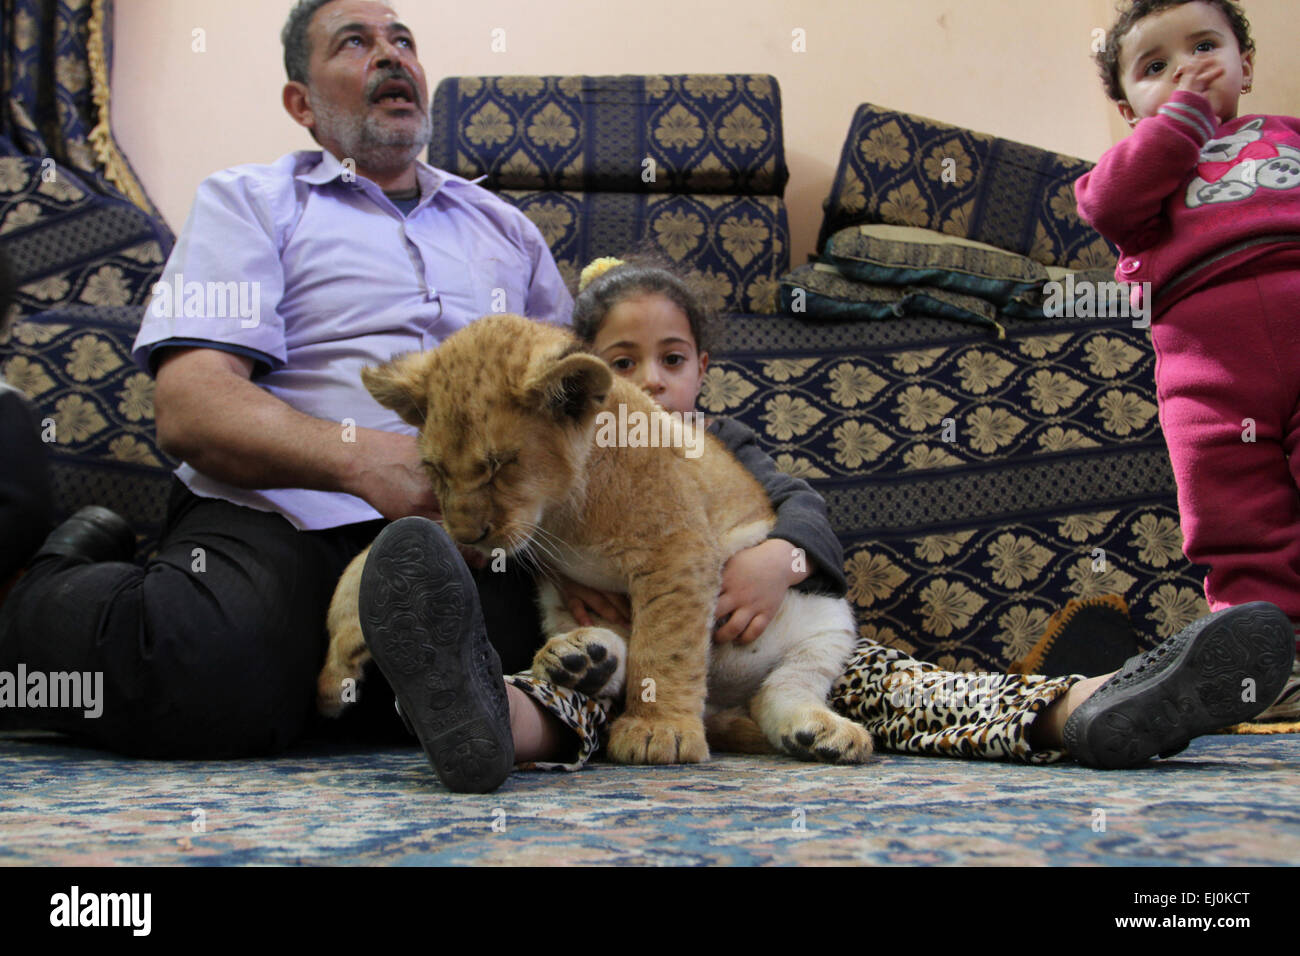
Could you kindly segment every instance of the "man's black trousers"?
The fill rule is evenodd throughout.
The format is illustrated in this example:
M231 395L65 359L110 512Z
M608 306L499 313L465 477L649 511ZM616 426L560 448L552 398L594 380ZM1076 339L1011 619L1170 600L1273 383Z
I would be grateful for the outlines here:
M157 555L143 567L128 563L87 563L74 558L46 556L33 563L0 609L0 671L16 675L20 661L28 672L103 672L102 715L88 719L80 708L62 710L0 707L0 730L35 729L71 732L99 746L128 755L179 758L234 757L278 752L311 732L410 741L393 709L392 694L372 662L355 703L337 722L315 716L316 679L327 647L326 611L342 570L384 527L381 520L321 531L299 532L284 517L198 496L174 480L162 542ZM508 673L527 669L541 640L532 579L515 561L502 573L474 572L490 637Z

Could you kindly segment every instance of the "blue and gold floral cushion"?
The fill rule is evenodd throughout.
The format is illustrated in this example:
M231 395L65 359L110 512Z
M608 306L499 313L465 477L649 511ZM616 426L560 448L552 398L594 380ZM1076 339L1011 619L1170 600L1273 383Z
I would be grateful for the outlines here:
M781 195L789 175L784 157L779 85L771 75L684 75L452 77L443 80L436 89L432 105L433 137L429 152L430 164L468 178L485 176L488 189L579 191L716 193L736 195Z
M141 307L71 307L30 316L16 322L0 342L0 375L30 398L42 423L42 436L49 444L55 510L59 520L84 505L97 504L112 508L128 519L136 532L142 556L157 545L174 462L157 446L154 416L154 380L135 366L129 354L140 323Z
M672 195L506 191L498 195L520 208L538 226L570 288L574 288L581 269L593 259L650 246L681 267L715 310L722 313L775 313L777 278L788 268L788 226L785 207L775 196Z
M146 302L172 244L169 232L129 202L95 193L70 171L29 157L0 156L0 238L18 283L14 309L18 317L72 305L120 306Z
M817 245L820 251L833 234L850 225L876 222L924 228L971 239L1022 254L1041 263L1079 269L1115 265L1115 249L1078 217L1072 183L1091 167L1080 160L921 117L863 104L857 109L840 158Z
M1151 389L1153 359L1147 334L1125 319L1005 319L1007 339L998 341L983 330L939 319L813 323L790 317L749 317L726 325L704 383L700 404L706 412L734 416L757 431L782 469L805 478L825 496L833 526L845 546L847 575L862 634L955 669L1003 669L1032 649L1052 614L1072 599L1108 594L1122 595L1145 647L1206 612L1201 572L1182 556L1175 487Z

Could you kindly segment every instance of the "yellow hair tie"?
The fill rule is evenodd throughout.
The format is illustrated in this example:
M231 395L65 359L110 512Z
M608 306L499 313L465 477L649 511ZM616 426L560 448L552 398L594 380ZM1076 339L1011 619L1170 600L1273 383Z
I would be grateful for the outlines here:
M608 271L616 267L624 264L624 260L614 257L602 257L594 260L583 269L580 275L578 290L580 292Z

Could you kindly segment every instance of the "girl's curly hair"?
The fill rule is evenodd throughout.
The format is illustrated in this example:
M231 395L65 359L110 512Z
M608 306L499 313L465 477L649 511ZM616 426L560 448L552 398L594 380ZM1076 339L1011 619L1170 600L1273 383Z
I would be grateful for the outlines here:
M1119 7L1120 15L1105 37L1104 47L1094 55L1105 90L1110 99L1116 102L1126 99L1119 76L1119 54L1121 41L1138 22L1147 17L1164 10L1191 2L1205 2L1219 9L1224 14L1232 29L1240 50L1243 54L1255 51L1255 45L1250 33L1250 26L1240 6L1233 0L1134 0Z

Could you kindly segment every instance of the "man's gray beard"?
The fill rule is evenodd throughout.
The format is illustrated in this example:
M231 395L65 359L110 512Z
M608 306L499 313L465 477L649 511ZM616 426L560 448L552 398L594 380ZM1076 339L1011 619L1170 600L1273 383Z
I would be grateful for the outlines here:
M420 110L420 126L413 134L404 130L384 128L372 111L368 111L364 118L359 119L318 100L309 94L308 101L316 119L316 136L337 140L344 155L337 157L340 161L352 158L359 170L389 170L403 168L419 155L432 139L431 119L427 111Z

